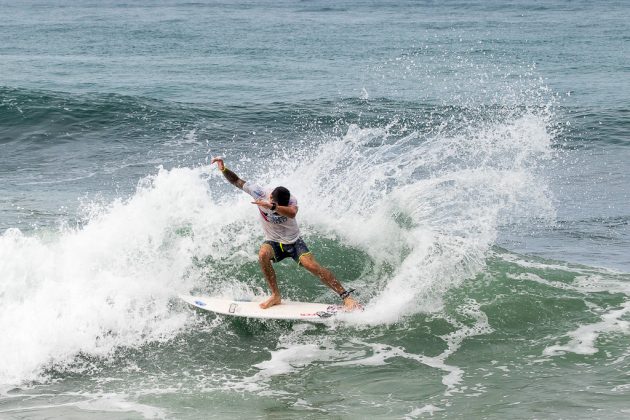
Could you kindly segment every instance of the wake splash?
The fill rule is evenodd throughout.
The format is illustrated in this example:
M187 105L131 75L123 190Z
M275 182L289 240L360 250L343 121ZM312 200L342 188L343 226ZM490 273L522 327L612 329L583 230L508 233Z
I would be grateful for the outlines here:
M532 219L554 220L555 212L547 185L539 170L543 162L551 158L550 116L546 111L538 113L528 111L499 121L471 124L452 131L445 124L426 132L414 131L400 135L394 128L395 122L384 128L361 128L352 124L345 135L322 144L301 160L296 170L287 177L279 176L268 181L289 183L299 197L311 197L301 209L302 220L349 245L365 251L375 263L375 269L362 279L361 301L369 302L364 313L348 317L360 323L376 324L397 322L401 317L420 312L433 312L442 309L442 297L447 290L474 276L483 269L488 251L495 241L501 224Z

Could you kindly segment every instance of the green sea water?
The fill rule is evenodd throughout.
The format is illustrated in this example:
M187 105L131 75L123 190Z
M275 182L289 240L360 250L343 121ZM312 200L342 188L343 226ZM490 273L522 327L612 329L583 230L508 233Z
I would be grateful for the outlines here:
M618 419L630 416L630 255L628 59L629 6L618 1L487 2L375 1L185 2L181 1L87 2L0 1L0 390L0 419L391 418L575 418ZM209 159L219 154L242 179L288 187L301 203L298 219L305 240L321 263L332 270L344 285L353 288L366 309L327 324L235 319L199 312L176 299L180 293L259 297L268 294L256 258L263 237L250 198L229 185ZM338 298L309 273L289 261L275 265L285 299L336 303Z

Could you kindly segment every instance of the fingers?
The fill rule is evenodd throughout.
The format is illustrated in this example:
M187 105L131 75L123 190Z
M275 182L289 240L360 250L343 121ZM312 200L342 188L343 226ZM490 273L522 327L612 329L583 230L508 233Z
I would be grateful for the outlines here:
M254 204L263 207L267 208L271 208L272 204L264 200L258 199L259 200L252 201L251 204Z
M210 163L211 165L215 163L217 163L219 170L223 171L224 169L225 168L223 159L220 157L216 157L212 158Z

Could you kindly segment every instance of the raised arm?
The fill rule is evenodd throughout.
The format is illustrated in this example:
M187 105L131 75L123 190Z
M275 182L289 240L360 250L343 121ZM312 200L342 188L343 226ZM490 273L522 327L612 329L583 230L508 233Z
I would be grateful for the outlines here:
M211 160L211 164L216 162L218 167L221 171L226 179L233 185L242 190L245 181L241 179L233 172L226 167L222 158L216 157Z

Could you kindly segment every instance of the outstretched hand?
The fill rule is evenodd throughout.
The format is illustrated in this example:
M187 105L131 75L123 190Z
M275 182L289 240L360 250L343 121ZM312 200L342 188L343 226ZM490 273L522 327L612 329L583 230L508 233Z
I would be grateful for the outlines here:
M222 171L223 171L225 167L224 163L223 158L219 157L213 157L211 161L211 164L214 164L216 161L218 168Z
M251 204L255 204L261 207L268 208L266 209L271 209L273 204L270 202L266 200L262 199L258 199L256 200L251 202Z

